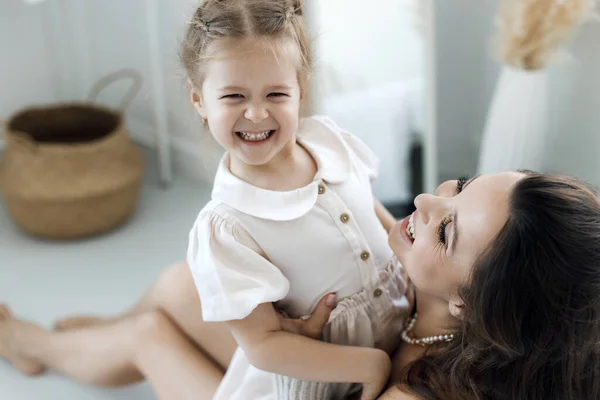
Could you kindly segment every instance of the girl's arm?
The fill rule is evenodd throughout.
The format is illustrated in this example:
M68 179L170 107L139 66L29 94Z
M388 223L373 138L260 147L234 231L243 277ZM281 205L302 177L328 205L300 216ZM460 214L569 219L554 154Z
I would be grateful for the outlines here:
M363 399L375 399L386 385L391 368L391 361L385 352L378 349L335 345L282 331L281 321L271 303L260 304L246 319L228 322L231 332L244 351L250 363L262 370L307 381L332 382L347 382L360 383L364 385Z
M328 304L326 295L318 304L308 320L297 320L280 317L281 325L286 331L310 337L318 337L324 326L329 319L331 311L335 308L335 304ZM397 350L392 359L393 367L387 390L376 399L381 400L419 400L418 398L410 394L408 390L403 390L398 384L402 381L401 376L401 372L406 363L401 352Z
M394 216L375 198L374 199L375 211L378 218L386 231L389 233L391 229L397 222Z

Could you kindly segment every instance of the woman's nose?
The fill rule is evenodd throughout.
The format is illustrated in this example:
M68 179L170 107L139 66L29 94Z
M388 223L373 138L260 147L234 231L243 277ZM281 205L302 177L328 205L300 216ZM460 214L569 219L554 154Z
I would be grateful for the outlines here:
M442 199L437 196L425 193L417 196L414 201L414 204L417 210L418 215L423 223L426 224L428 223L432 216L440 207Z
M263 121L268 118L268 112L266 108L260 104L252 104L247 107L244 117L248 120L254 123L259 123Z

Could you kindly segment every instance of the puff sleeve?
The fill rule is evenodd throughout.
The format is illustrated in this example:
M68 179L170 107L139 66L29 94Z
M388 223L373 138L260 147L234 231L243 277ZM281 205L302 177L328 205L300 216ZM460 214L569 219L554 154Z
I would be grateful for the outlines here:
M231 219L209 210L201 212L189 235L187 258L201 302L204 321L226 321L244 319L260 304L282 300L289 292L289 282L277 267L271 263L262 255L260 247L235 219Z

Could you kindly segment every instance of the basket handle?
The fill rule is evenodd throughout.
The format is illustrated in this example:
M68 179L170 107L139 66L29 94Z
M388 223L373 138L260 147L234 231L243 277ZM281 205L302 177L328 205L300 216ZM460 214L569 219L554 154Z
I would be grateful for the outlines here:
M119 105L120 111L125 111L130 105L141 89L143 81L141 73L134 69L122 69L109 74L100 79L91 89L87 99L92 102L96 102L98 96L106 87L115 82L124 78L129 78L133 81L131 86L124 96Z

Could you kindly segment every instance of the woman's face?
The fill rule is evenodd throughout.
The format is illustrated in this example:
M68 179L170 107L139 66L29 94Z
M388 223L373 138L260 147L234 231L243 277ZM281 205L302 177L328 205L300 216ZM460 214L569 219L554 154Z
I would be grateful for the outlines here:
M506 172L501 174L479 176L469 180L449 181L443 183L437 189L435 195L421 194L415 200L416 209L411 222L409 217L398 223L390 232L389 243L397 257L406 270L412 281L419 291L449 302L456 294L458 287L467 280L472 267L477 258L504 225L508 217L509 206L508 202L512 187L526 175L515 172ZM406 229L409 224L414 234L414 242L407 233Z

